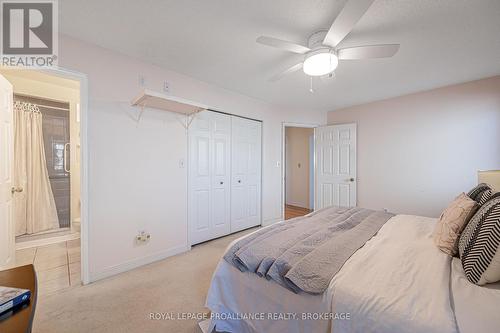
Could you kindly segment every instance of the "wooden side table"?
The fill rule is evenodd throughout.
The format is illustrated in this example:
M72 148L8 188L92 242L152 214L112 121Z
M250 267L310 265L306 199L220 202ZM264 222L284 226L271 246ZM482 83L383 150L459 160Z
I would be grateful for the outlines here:
M31 332L35 312L37 297L37 282L36 273L32 264L1 271L0 272L0 286L27 289L31 290L31 295L29 303L9 313L9 311L4 314L0 315L0 332L5 333L14 333Z

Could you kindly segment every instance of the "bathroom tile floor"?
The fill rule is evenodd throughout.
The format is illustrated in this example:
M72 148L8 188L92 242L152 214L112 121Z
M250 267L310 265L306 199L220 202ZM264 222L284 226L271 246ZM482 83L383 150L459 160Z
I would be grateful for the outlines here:
M30 264L34 265L38 281L38 295L43 296L53 294L63 290L75 286L81 285L80 270L80 239L76 239L43 246L17 250L16 253L16 260L12 267L20 266Z

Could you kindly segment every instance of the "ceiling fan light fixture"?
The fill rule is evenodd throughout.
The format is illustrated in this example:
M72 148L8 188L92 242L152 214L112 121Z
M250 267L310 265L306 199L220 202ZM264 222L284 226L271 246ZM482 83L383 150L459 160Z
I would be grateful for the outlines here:
M337 68L338 64L338 58L334 52L332 52L328 49L319 49L321 50L314 51L307 54L303 64L303 70L305 74L312 76L320 76L328 74L332 72Z

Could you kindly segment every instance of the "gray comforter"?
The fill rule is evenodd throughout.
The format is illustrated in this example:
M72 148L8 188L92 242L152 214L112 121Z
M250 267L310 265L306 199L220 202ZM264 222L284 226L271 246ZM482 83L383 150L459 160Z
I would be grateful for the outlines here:
M312 213L306 216L293 219L264 228L236 242L229 248L224 256L225 260L244 272L252 272L274 281L296 293L303 292L314 294L323 293L328 287L331 280L353 253L361 247L394 215L390 213L354 207L350 208L329 207Z

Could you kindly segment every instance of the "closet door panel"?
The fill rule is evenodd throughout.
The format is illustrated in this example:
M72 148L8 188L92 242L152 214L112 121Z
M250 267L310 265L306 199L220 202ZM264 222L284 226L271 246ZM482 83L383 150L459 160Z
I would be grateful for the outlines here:
M190 151L189 166L189 213L190 243L195 244L231 233L230 232L230 185L231 121L230 116L208 111L204 111L196 115L189 129L189 147Z
M228 164L226 160L228 156L228 139L214 139L214 175L217 177L222 177L226 176L228 171L227 168L227 164Z
M259 202L258 190L257 186L253 185L249 185L251 186L248 186L248 194L249 212L248 217L253 218L258 217L259 211L259 206L258 202Z
M213 201L213 228L219 228L221 227L225 229L224 227L227 223L227 216L226 212L228 207L227 198L227 191L223 188L219 188L212 191ZM208 217L210 215L207 215L207 219Z
M209 119L207 115L200 113L198 117L192 122L189 134L189 194L188 213L190 236L190 240L192 244L200 242L209 239L211 231L210 225L211 203L210 195L211 189L211 141Z
M206 180L210 175L210 160L209 156L210 152L210 138L202 136L195 137L196 162L197 168L196 172L196 176L201 180Z
M256 121L249 120L232 116L232 153L231 202L231 232L235 232L244 229L261 224L260 212L261 198L260 194L261 174L261 123Z
M246 228L246 222L248 218L248 192L246 187L242 186L232 187L231 194L231 232L236 232L242 230Z
M195 222L194 229L195 227L195 232L199 233L203 233L209 229L210 225L209 217L210 209L209 211L210 203L210 194L208 190L197 190L194 194L194 204L196 208L196 213Z
M248 149L248 144L246 138L246 127L241 118L232 117L232 139L231 166L232 170L231 181L231 232L235 232L244 229L245 223L248 216L248 195L246 185L245 187L246 181Z
M212 202L211 231L211 238L219 237L230 233L230 165L230 155L231 151L230 147L231 133L231 118L227 115L211 112L211 128L213 152L212 157L212 189L211 196Z
M248 167L247 180L249 213L246 223L247 226L261 225L261 145L261 122L251 121L248 124L247 132L248 148Z
M243 180L247 177L249 147L247 143L245 142L245 138L240 135L235 135L237 136L233 136L233 145L234 149L232 151L232 180L235 185L241 185Z
M214 134L218 134L229 135L231 134L231 116L224 114L223 114L212 112L212 129Z

